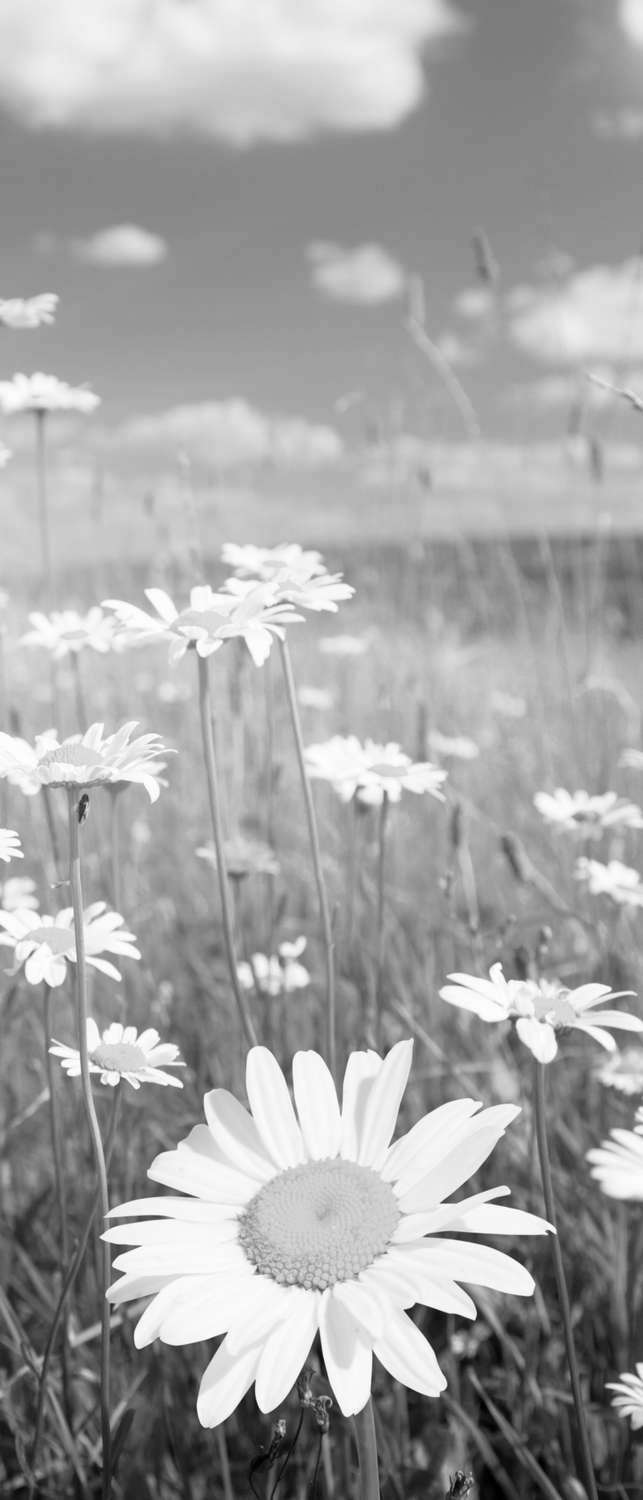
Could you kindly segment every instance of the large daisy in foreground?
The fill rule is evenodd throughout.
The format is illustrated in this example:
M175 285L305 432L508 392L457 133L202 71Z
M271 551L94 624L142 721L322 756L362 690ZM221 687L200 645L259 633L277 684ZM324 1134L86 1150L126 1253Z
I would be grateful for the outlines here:
M370 1397L373 1353L394 1378L425 1396L437 1396L447 1385L432 1348L405 1310L417 1303L473 1318L476 1308L460 1281L526 1296L534 1292L533 1278L519 1262L494 1248L448 1237L453 1233L542 1234L550 1227L540 1218L490 1202L509 1191L502 1186L452 1204L445 1202L482 1164L519 1110L513 1105L485 1108L468 1098L441 1105L390 1146L411 1063L412 1042L401 1041L382 1060L374 1051L352 1053L347 1064L340 1108L331 1075L321 1057L313 1051L296 1053L293 1064L294 1109L282 1070L269 1050L257 1046L247 1054L246 1085L251 1114L227 1090L215 1089L204 1098L207 1124L197 1125L178 1147L157 1157L147 1173L153 1180L192 1196L139 1199L112 1210L112 1217L163 1216L107 1230L107 1240L132 1247L116 1259L115 1268L124 1273L107 1295L116 1304L155 1294L134 1329L135 1345L142 1348L158 1337L174 1346L225 1335L202 1377L196 1410L207 1428L227 1419L254 1381L257 1404L266 1413L280 1405L293 1387L319 1331L327 1377L340 1410L347 1416L362 1410Z

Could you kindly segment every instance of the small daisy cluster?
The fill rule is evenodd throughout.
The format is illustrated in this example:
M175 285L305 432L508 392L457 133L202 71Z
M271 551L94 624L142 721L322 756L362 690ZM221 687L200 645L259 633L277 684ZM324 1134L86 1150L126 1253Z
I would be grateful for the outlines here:
M643 1021L629 1013L595 1007L631 994L631 992L612 992L607 985L592 983L571 989L551 980L506 980L502 964L492 965L488 980L459 972L447 976L450 982L440 990L440 997L450 1004L475 1014L482 1020L493 1023L513 1020L519 1038L540 1063L550 1063L557 1055L559 1034L569 1030L581 1031L611 1053L616 1046L610 1030L643 1031Z
M252 954L249 961L243 961L237 967L238 978L245 990L256 990L259 995L274 997L307 988L310 983L310 973L299 960L307 945L307 939L302 936L292 942L284 941L278 945L277 953L268 956L259 952Z
M414 762L396 743L378 744L369 739L363 745L356 736L335 736L324 742L308 746L305 751L306 767L311 778L327 781L343 802L349 802L355 797L364 806L382 806L385 796L390 803L400 802L403 790L419 794L428 793L440 800L444 800L442 788L447 772L429 762Z

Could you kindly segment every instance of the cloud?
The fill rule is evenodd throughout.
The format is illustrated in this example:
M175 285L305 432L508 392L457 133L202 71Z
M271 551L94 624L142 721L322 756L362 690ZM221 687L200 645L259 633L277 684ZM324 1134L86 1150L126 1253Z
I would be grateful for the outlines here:
M93 266L112 268L132 267L143 268L158 265L168 257L168 246L162 237L134 224L121 224L103 229L86 238L78 238L70 241L70 249L76 259Z
M643 288L640 282L640 262L632 260L616 266L597 265L573 274L556 287L520 287L508 300L510 334L516 344L533 358L557 365L581 363L597 359L623 362L643 359Z
M336 463L342 455L343 445L339 434L331 427L314 424L297 417L270 414L260 411L240 398L180 405L151 415L138 417L122 423L107 436L107 445L113 457L121 455L162 464L175 461L183 453L192 461L212 468L229 470L241 467L270 465L306 469L315 469Z
M425 86L422 59L426 46L467 28L449 0L260 0L137 0L82 0L82 26L79 22L79 0L0 0L0 104L31 127L78 127L89 132L195 133L245 147L260 140L299 141L328 130L374 130L394 127L421 101Z
M639 45L643 46L643 0L620 0L619 9L619 21L628 39Z
M325 296L335 300L366 305L375 305L400 297L407 285L407 276L403 266L378 244L368 243L349 249L330 242L317 241L308 247L307 253L311 268L311 279L315 288Z

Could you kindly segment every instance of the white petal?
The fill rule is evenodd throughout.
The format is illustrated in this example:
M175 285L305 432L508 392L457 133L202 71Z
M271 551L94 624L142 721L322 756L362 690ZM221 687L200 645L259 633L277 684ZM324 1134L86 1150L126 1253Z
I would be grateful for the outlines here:
M362 1410L370 1396L372 1372L372 1351L371 1342L331 1290L324 1293L321 1302L320 1325L321 1344L327 1376L337 1402L344 1416L350 1416Z
M374 1344L373 1351L380 1362L394 1378L409 1388L430 1397L439 1395L445 1388L447 1382L440 1369L432 1347L405 1313L391 1309L384 1336Z
M615 1029L626 1030L633 1032L643 1032L643 1021L632 1014L615 1011L593 1011L589 1021L592 1026L599 1025ZM588 1023L584 1020L576 1023L575 1029L586 1029Z
M520 1017L516 1023L516 1030L522 1042L532 1053L536 1060L544 1064L551 1062L556 1055L558 1050L557 1038L554 1029L549 1023L540 1021L532 1017Z
M356 1160L361 1136L366 1108L376 1078L383 1065L382 1060L376 1052L370 1050L350 1053L343 1080L342 1107L342 1133L341 1156L346 1159Z
M168 1276L161 1274L124 1275L109 1288L106 1295L109 1302L114 1306L118 1306L128 1301L133 1301L157 1292L168 1283Z
M234 1355L229 1351L228 1340L224 1340L208 1365L201 1380L197 1402L197 1415L203 1427L210 1428L219 1425L232 1413L250 1387L255 1376L262 1347L255 1345L240 1354Z
M442 1239L434 1242L426 1241L427 1272L436 1276L444 1274L457 1280L517 1295L530 1296L534 1290L534 1281L529 1272L518 1262L503 1252L491 1247L448 1239Z
M496 1198L508 1195L510 1190L502 1186L469 1196L455 1204L446 1203L424 1212L403 1215L392 1236L392 1243L408 1243L423 1237L459 1228L465 1215L478 1206Z
M414 1291L416 1302L446 1312L473 1318L477 1316L475 1305L469 1295L460 1288L450 1276L442 1276L435 1273L431 1264L427 1262L425 1247L421 1244L389 1249L383 1262L388 1270L398 1271ZM377 1279L378 1265L373 1268L373 1278Z
M318 1327L319 1313L319 1294L299 1287L289 1287L285 1312L263 1346L257 1370L255 1391L257 1404L262 1412L269 1412L282 1403L292 1388L307 1358Z
M203 1222L216 1224L228 1220L236 1220L239 1210L233 1206L196 1200L185 1197L168 1196L163 1196L135 1199L112 1208L107 1217L118 1218L139 1215L156 1215L194 1223Z
M185 1141L172 1151L162 1153L154 1159L148 1171L148 1178L164 1185L207 1200L232 1205L244 1205L257 1192L257 1181L240 1172L233 1170L222 1163L215 1143L207 1126L196 1126Z
M333 1290L334 1299L347 1309L353 1320L359 1325L370 1340L380 1337L383 1332L388 1303L387 1295L378 1295L374 1281L369 1287L357 1279L336 1284Z
M320 1055L313 1050L296 1052L293 1061L293 1084L296 1107L304 1143L308 1156L313 1160L333 1157L338 1154L341 1140L341 1117L334 1083L328 1067Z
M250 1265L244 1253L236 1243L229 1243L218 1246L200 1246L184 1241L177 1245L142 1246L125 1252L114 1260L114 1269L126 1272L147 1272L172 1276L180 1276L184 1274L215 1274L220 1271L236 1269L242 1272Z
M394 1131L401 1101L407 1082L412 1060L413 1040L404 1040L395 1044L386 1057L376 1077L367 1102L358 1145L358 1162L363 1165L376 1167L381 1163Z
M240 1352L266 1337L286 1313L289 1288L276 1283L268 1276L257 1274L249 1281L241 1306L233 1309L229 1325L228 1342L231 1353Z
M606 1050L612 1052L617 1051L617 1045L614 1039L609 1032L597 1026L591 1025L587 1023L580 1023L573 1029L577 1029L589 1036Z
M461 1218L458 1227L467 1232L497 1235L521 1235L525 1234L542 1235L553 1232L553 1226L542 1218L528 1212L493 1204L476 1207Z
M457 1143L453 1144L441 1161L405 1192L404 1178L399 1185L399 1205L403 1212L422 1212L440 1203L460 1187L462 1183L475 1173L487 1158L507 1126L521 1112L516 1106L494 1106L467 1122L459 1133Z
M236 1219L225 1219L216 1224L201 1224L165 1219L154 1219L114 1226L106 1230L101 1237L106 1243L136 1246L150 1246L180 1245L207 1250L238 1239L238 1225Z
M258 1129L252 1116L227 1089L213 1089L204 1097L204 1109L207 1122L216 1144L233 1166L262 1182L270 1180L275 1174L274 1164L267 1158Z
M453 1129L476 1113L482 1106L480 1102L469 1099L460 1099L440 1106L422 1118L403 1136L390 1147L380 1175L387 1181L392 1181L406 1175L413 1166L419 1165L418 1176L424 1175L433 1163L427 1157L430 1147L437 1148L436 1161L442 1158L445 1138L448 1140Z
M189 1299L189 1294L164 1317L160 1331L160 1337L165 1343L175 1346L205 1340L227 1332L230 1325L234 1305L242 1305L253 1278L222 1275L208 1278L208 1284ZM188 1283L193 1283L196 1278L187 1278Z
M277 1166L283 1169L298 1165L306 1159L302 1138L284 1076L274 1056L267 1048L260 1046L251 1049L248 1054L246 1069L246 1088L253 1116L265 1149Z

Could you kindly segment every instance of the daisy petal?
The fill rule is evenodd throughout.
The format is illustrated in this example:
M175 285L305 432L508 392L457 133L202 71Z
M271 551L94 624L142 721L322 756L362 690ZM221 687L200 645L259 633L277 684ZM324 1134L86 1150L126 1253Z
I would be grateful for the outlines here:
M457 1280L517 1295L530 1296L534 1290L534 1280L525 1267L504 1252L483 1245L473 1244L445 1238L433 1242L427 1241L424 1249L427 1265L427 1273L440 1277L444 1275Z
M229 1417L248 1390L254 1380L261 1352L261 1346L257 1344L237 1355L230 1354L228 1340L224 1339L207 1367L201 1380L197 1402L197 1414L202 1426L209 1428L215 1427Z
M385 1335L374 1343L373 1351L379 1361L393 1377L409 1388L429 1397L437 1396L445 1389L447 1382L440 1369L433 1349L406 1313L392 1308L387 1318Z
M224 1089L213 1089L204 1097L204 1107L207 1121L217 1146L230 1160L232 1165L252 1177L264 1182L270 1180L275 1174L274 1164L267 1158L262 1140L254 1120L248 1112L230 1092Z
M403 1212L422 1212L434 1207L452 1194L465 1181L476 1172L488 1156L508 1125L520 1111L517 1106L493 1106L465 1124L466 1134L455 1142L439 1163L433 1167L411 1187L405 1190L404 1179L398 1186L399 1206Z
M363 1127L366 1108L375 1080L382 1067L382 1060L376 1052L370 1050L354 1052L349 1056L344 1076L342 1099L342 1135L341 1156L346 1159L356 1160Z
M342 1304L334 1295L333 1290L327 1290L322 1297L320 1316L321 1343L326 1371L333 1393L344 1416L350 1416L362 1410L370 1396L372 1372L372 1350L370 1342Z
M558 1045L554 1029L549 1023L540 1021L533 1017L520 1017L516 1023L516 1030L522 1042L539 1062L545 1064L551 1062L558 1052Z
M269 1412L282 1403L292 1388L305 1362L317 1331L319 1295L294 1285L288 1289L286 1310L264 1344L257 1369L255 1391L257 1404L262 1412Z
M305 1160L304 1145L284 1076L273 1054L266 1047L259 1046L251 1049L247 1056L246 1075L246 1088L252 1113L265 1150L278 1167L283 1169L298 1165Z
M327 1066L319 1054L312 1050L296 1052L293 1061L293 1084L295 1100L301 1130L308 1157L314 1160L336 1156L339 1150L341 1134L341 1117L334 1082Z
M390 1147L380 1174L385 1181L392 1181L406 1175L417 1156L422 1158L420 1176L429 1169L425 1154L430 1146L438 1144L441 1155L444 1141L453 1128L470 1117L483 1106L478 1102L467 1098L447 1103L433 1110Z
M358 1147L358 1162L363 1165L377 1167L387 1149L394 1131L401 1101L407 1082L412 1060L413 1044L412 1039L399 1042L391 1049L377 1074L367 1102Z

